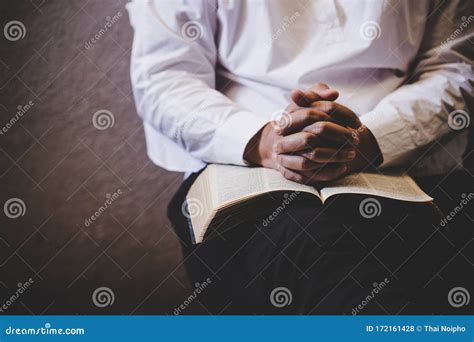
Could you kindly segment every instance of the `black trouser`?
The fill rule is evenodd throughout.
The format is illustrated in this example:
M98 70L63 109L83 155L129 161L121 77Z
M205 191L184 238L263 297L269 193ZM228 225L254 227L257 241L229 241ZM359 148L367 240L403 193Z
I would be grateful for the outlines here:
M181 207L185 196L196 175L187 178L169 205L169 216L181 241L187 270L192 283L202 283L209 278L211 282L196 298L194 312L219 314L289 314L294 313L317 314L434 314L443 313L460 314L470 312L471 305L455 308L449 305L447 298L450 289L459 285L472 292L472 260L468 259L471 254L473 204L469 203L446 224L441 223L442 216L450 213L462 200L461 194L474 192L472 178L469 174L454 173L447 177L435 177L417 180L423 189L433 197L441 211L428 204L416 204L377 198L381 208L379 216L364 219L358 206L366 196L355 195L338 197L319 206L311 196L300 195L271 221L263 222L285 199L283 194L267 195L267 199L274 202L274 208L250 215L251 219L219 236L198 245L191 245L187 220L182 214Z

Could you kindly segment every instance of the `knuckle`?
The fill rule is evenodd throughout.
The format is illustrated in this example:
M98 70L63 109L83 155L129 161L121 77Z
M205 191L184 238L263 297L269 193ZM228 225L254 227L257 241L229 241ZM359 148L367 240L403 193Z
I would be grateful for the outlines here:
M320 151L320 149L318 148L313 149L310 153L311 159L316 160L317 157L319 157Z
M315 112L314 116L316 117L318 121L327 121L331 118L325 113L320 111L315 111Z
M306 157L309 159L314 161L316 159L316 155L314 151L314 150L312 151L307 153Z
M306 133L303 137L303 142L305 145L309 145L311 142L313 135L309 133Z
M280 171L283 176L288 179L291 179L291 173L288 169L284 168L283 167Z
M318 88L326 89L330 87L325 83L321 82L319 82L315 84L315 87Z
M301 183L303 183L304 179L303 176L299 175L297 175L295 174L293 178L295 179L292 179L296 182Z
M303 109L302 117L304 121L306 121L310 119L311 117L311 110L309 109L305 109L304 111Z
M291 174L286 178L295 182L301 183L303 180L301 176L293 173L289 173Z
M335 106L333 102L329 101L320 101L317 105L316 109L317 108L321 111L327 114L330 114L333 110Z
M308 158L301 157L299 164L300 164L301 169L305 169L309 168L311 164L310 160L306 159Z
M276 158L276 162L281 165L284 163L284 159L282 155L277 154Z
M290 113L295 111L300 107L296 105L297 104L292 103L291 104L287 106L285 110L286 112L290 112Z
M324 113L320 111L316 108L311 108L310 111L311 117L314 122L325 121L327 117L328 116Z
M328 127L328 123L323 121L317 123L317 130L319 134L323 134L327 133Z
M333 102L325 102L326 110L327 112L331 113L335 111L336 107L335 103Z

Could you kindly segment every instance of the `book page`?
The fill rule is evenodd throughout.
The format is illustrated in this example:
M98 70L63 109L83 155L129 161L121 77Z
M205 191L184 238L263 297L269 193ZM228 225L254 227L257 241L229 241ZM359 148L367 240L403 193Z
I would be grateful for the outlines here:
M234 202L238 202L263 193L274 191L301 191L311 193L319 197L318 192L313 187L300 184L285 179L278 171L266 168L256 167L247 167L213 164L208 166L209 172L209 177L214 189L214 204L220 206Z
M266 188L272 191L296 191L307 192L313 194L319 198L320 196L318 190L312 186L302 184L298 183L288 180L281 175L278 171L272 169L262 168L262 170L266 184Z
M378 172L368 173L360 173L347 176L339 180L332 182L326 186L320 191L323 201L332 196L338 194L365 194L389 198L402 201L421 202L426 202L434 200L429 196L423 192L411 177L395 171L388 171L383 174Z
M186 218L191 221L194 235L194 239L196 243L200 243L205 233L207 226L207 222L212 218L214 210L213 197L214 188L211 184L209 177L209 173L205 170L199 175L190 188L186 196L186 202L181 209Z

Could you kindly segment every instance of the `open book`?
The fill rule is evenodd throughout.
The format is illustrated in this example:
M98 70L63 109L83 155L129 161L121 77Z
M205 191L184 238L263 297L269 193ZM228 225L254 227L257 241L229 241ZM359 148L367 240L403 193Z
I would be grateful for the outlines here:
M428 202L434 200L421 190L411 177L392 171L385 172L363 173L353 174L332 182L319 189L287 180L277 171L266 168L255 168L215 164L211 164L200 174L191 187L187 195L185 211L190 223L191 234L195 243L199 243L212 234L212 229L208 229L211 225L214 229L227 230L237 225L236 213L243 213L248 218L257 207L255 201L264 194L275 192L311 193L323 203L332 196L340 194L363 194L384 197L402 201L419 202Z

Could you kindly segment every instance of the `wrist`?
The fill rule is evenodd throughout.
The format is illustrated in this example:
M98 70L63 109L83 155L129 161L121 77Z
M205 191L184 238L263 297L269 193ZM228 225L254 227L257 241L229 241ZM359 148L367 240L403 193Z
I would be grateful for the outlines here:
M268 123L249 140L244 151L244 160L248 162L252 165L262 166L266 167L270 167L271 156L272 152L272 137L273 129L272 124Z
M361 126L364 127L365 132L364 137L364 143L369 147L365 150L367 151L366 157L369 163L370 162L373 166L377 167L380 166L383 162L383 155L380 148L378 143L375 137L370 130L365 126Z
M354 161L350 163L349 168L351 171L355 171L367 168L368 167L377 167L382 164L383 160L383 156L377 141L373 134L366 126L362 125L355 131L357 135L359 141L356 147L357 152L357 156Z

